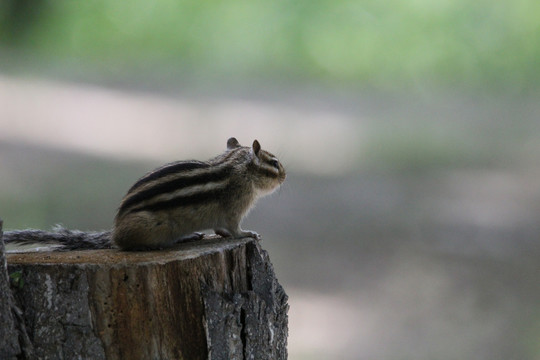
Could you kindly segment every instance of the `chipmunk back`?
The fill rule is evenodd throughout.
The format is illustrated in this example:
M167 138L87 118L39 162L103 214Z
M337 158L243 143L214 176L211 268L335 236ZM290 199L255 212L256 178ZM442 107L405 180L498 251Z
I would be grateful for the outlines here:
M186 237L198 236L193 234L199 231L212 229L218 234L225 237L258 237L257 233L240 229L241 221L259 198L274 191L285 180L286 174L282 165L274 155L261 149L260 143L256 139L250 147L241 146L235 138L230 138L227 142L227 151L206 162L198 161L181 161L165 165L145 175L130 188L122 201L117 213L111 239L118 247L128 250L165 248Z

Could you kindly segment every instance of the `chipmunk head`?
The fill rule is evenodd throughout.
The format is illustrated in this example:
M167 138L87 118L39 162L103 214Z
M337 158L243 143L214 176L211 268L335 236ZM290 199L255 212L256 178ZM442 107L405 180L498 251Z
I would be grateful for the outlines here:
M276 190L286 177L286 173L284 168L276 156L267 151L263 150L258 140L254 140L251 148L245 147L246 150L249 149L250 162L248 165L248 169L253 176L253 183L257 191L262 195L268 194ZM239 143L236 138L233 137L227 140L227 149L231 150L242 147Z

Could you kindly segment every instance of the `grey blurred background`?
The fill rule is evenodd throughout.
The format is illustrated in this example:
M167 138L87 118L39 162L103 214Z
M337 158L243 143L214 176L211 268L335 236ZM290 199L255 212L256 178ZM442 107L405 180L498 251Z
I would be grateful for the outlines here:
M255 139L281 159L289 173L286 183L271 197L263 199L244 222L244 228L258 231L290 298L290 359L540 359L540 85L540 3L533 0L469 2L462 0L367 1L322 0L316 1L140 1L98 0L90 2L34 0L5 0L0 6L0 214L6 229L66 227L87 230L110 229L117 205L131 184L147 171L172 160L206 159L224 151L227 138L235 135L246 146Z

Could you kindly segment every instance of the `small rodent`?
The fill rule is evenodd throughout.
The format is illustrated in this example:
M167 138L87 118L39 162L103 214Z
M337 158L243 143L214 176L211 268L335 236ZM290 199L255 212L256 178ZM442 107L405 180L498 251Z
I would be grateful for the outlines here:
M44 243L60 245L59 250L104 249L116 246L124 250L141 250L167 248L184 239L194 239L203 237L199 231L211 229L223 237L250 237L259 239L257 232L242 230L240 226L242 220L259 198L276 190L285 180L286 174L282 164L273 154L261 149L260 143L256 139L250 147L241 146L235 137L227 140L227 148L225 152L206 162L198 161L179 161L162 166L140 178L128 191L121 203L116 215L112 231L92 232L72 231L60 227L51 232L36 230L24 230L4 232L5 243L31 244Z
M145 175L132 186L123 199L116 215L112 235L112 242L120 248L127 250L165 248L184 238L203 236L195 232L212 229L219 235L226 237L248 237L259 238L258 234L252 231L245 231L240 228L241 221L259 198L276 190L285 179L286 173L280 162L273 154L261 149L260 143L256 139L250 147L241 146L235 137L227 140L227 148L224 153L206 162L196 161L180 161L165 165Z

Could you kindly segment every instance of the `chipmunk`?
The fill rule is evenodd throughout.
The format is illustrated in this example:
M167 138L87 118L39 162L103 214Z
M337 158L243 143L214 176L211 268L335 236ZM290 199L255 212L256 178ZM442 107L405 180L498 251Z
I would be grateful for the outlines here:
M241 146L235 137L227 140L227 148L225 152L206 162L198 161L180 161L167 164L148 173L137 181L128 191L122 200L114 221L112 232L90 233L91 238L85 237L83 232L73 232L62 229L55 233L48 233L37 230L27 230L25 239L25 231L6 232L3 239L7 242L25 243L36 242L58 243L67 249L109 248L111 243L124 250L141 250L167 248L179 241L202 238L200 231L212 229L221 237L250 237L259 239L257 232L242 230L240 226L242 220L259 198L276 190L286 178L286 173L281 163L273 154L261 149L260 143L255 139L251 147ZM71 235L81 235L75 240L71 239Z
M254 141L252 147L242 147L234 137L227 140L227 150L222 154L206 162L196 161L182 161L168 164L149 173L140 179L131 187L122 201L116 217L112 237L114 244L123 249L152 248L169 247L177 241L198 231L212 229L219 235L226 237L260 237L256 232L241 230L240 225L243 218L259 198L274 191L286 178L285 170L277 158L269 152L262 150L258 140Z

